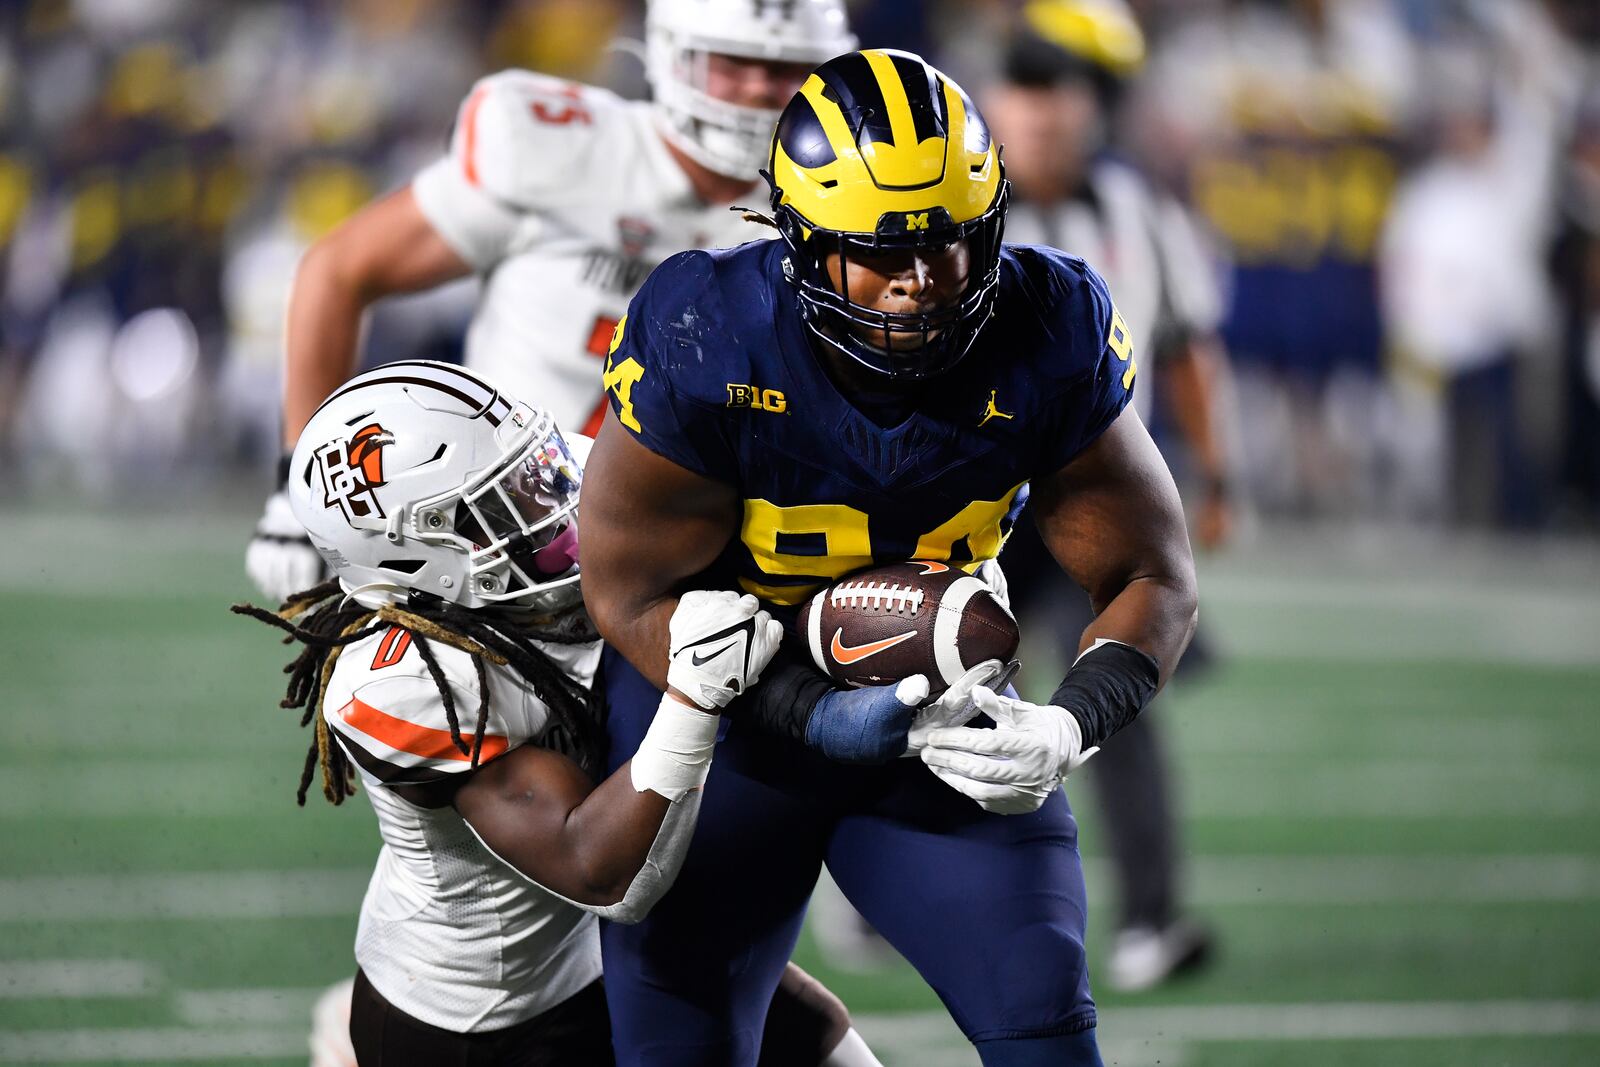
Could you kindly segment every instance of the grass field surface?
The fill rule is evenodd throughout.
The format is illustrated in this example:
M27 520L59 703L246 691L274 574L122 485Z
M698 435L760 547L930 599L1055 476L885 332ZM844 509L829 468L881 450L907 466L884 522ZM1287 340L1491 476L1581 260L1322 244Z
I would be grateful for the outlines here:
M1169 693L1160 712L1182 776L1192 903L1219 933L1221 953L1212 969L1151 996L1099 996L1106 1061L1124 1065L1589 1065L1600 1061L1600 549L1493 541L1441 543L1425 535L1284 530L1202 566L1203 613L1223 659L1206 678ZM228 615L226 604L249 595L240 564L251 515L226 508L157 519L10 505L0 531L0 1063L303 1063L309 1003L322 986L349 973L356 911L378 842L366 803L296 809L292 795L306 738L278 702L285 651L264 626ZM796 958L842 995L888 1067L970 1065L977 1061L918 977L902 964L860 975L831 968L808 934ZM1092 960L1104 956L1112 898L1090 795L1068 786L1078 804L1090 883Z

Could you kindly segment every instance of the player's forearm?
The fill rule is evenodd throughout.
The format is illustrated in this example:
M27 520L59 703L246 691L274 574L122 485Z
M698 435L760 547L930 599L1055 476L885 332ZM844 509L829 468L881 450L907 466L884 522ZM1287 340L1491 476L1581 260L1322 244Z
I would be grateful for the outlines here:
M563 828L563 837L573 845L573 869L583 877L585 897L573 897L613 922L638 922L670 888L684 860L698 814L701 789L707 778L721 717L691 704L683 693L673 687L664 697L633 759L572 810ZM752 646L752 659L763 662L772 654ZM757 612L756 630L777 626ZM771 643L777 638L770 630L762 636ZM714 599L718 594L695 594L703 600Z
M291 448L299 433L321 402L351 375L356 362L363 313L370 304L387 295L422 291L471 273L472 268L432 226L408 185L368 205L337 229L318 241L304 256L296 274L288 312L284 442Z
M1173 568L1169 573L1138 577L1128 582L1104 607L1083 633L1078 649L1080 653L1102 640L1114 641L1136 648L1155 660L1159 668L1159 684L1164 685L1192 638L1198 617L1198 599L1193 571L1191 567Z
M1222 357L1213 340L1196 336L1174 352L1163 370L1167 404L1183 439L1208 485L1224 483L1227 476L1226 452L1222 442L1218 414L1219 390L1218 381L1223 368Z
M560 839L565 848L570 882L566 888L551 887L579 903L605 907L621 903L642 869L672 804L656 791L634 789L629 762L599 785L584 801L572 809L565 819Z
M340 264L336 250L321 242L306 253L295 275L287 316L284 410L284 448L290 451L313 413L326 397L351 376L354 369L363 313L371 298Z
M594 571L595 566L585 554L585 600L597 631L658 689L666 690L670 647L669 623L678 602L678 596L657 594L635 589L618 589L597 597L591 593L587 576Z

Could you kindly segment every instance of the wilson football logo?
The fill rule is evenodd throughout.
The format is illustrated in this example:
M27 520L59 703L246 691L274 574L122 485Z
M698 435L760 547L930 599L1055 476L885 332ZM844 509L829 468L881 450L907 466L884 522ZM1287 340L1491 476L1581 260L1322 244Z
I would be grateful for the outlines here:
M377 422L361 427L347 442L329 442L318 451L318 462L322 476L326 508L339 507L348 523L355 527L357 519L384 518L384 513L375 493L376 489L385 484L383 473L383 449L394 442L394 437Z

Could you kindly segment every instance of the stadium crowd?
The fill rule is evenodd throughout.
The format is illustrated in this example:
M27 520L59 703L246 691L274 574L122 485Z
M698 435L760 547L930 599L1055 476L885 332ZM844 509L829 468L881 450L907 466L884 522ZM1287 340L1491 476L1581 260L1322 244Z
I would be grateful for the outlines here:
M1146 41L1102 141L1184 202L1198 223L1223 295L1221 330L1232 368L1229 493L1266 515L1383 517L1518 528L1593 528L1600 523L1600 7L1580 0L1143 0L1134 4ZM377 193L401 184L441 148L460 97L481 73L517 65L643 93L637 50L643 4L626 0L259 0L19 0L0 9L0 486L39 493L61 484L112 498L155 480L267 482L277 452L282 319L293 267L304 248ZM917 50L981 93L997 79L999 45L1018 3L866 0L850 5L862 44ZM473 281L384 305L368 327L369 356L451 358L472 308Z

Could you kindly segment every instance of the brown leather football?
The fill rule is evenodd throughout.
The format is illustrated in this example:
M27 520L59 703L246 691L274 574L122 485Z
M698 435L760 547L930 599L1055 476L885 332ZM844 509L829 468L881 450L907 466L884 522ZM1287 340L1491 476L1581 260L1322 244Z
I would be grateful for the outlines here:
M877 567L848 576L816 594L803 607L796 624L816 664L836 682L852 687L892 683L915 674L927 675L933 693L942 692L970 668L989 659L1011 660L1018 648L1019 630L1013 617L981 580L945 563L919 560Z

